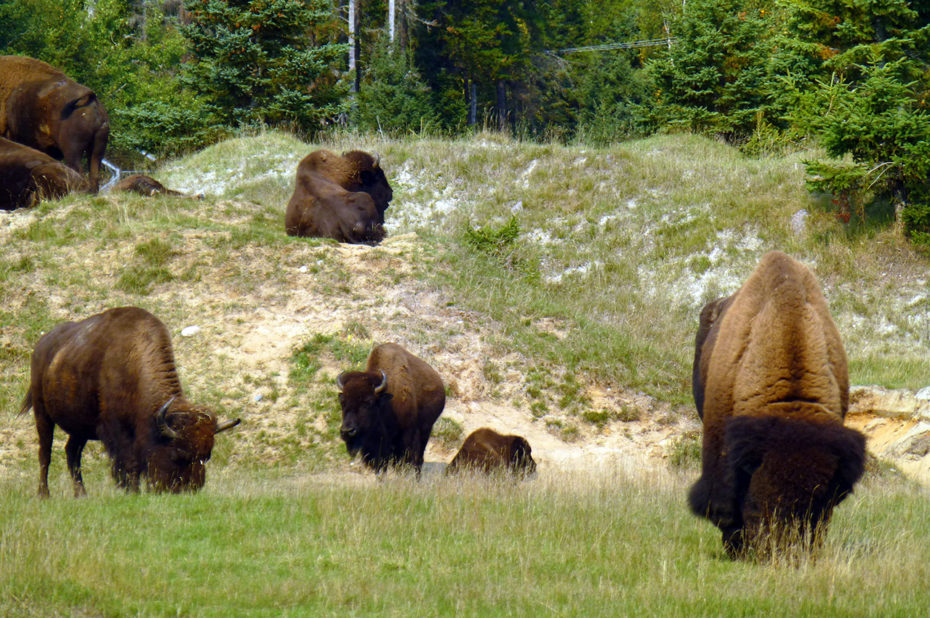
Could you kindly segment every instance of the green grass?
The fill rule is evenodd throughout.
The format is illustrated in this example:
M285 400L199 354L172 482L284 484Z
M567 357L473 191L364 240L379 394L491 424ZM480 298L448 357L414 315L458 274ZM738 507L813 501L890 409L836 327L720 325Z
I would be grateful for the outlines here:
M652 482L611 475L560 476L544 481L512 482L426 477L421 482L395 477L362 486L340 479L238 473L211 479L205 492L191 496L124 496L111 489L79 501L58 496L44 502L30 496L22 483L4 481L0 489L7 498L0 506L0 611L5 615L96 614L105 615L547 615L860 615L921 616L930 600L924 581L930 574L925 554L930 535L925 524L930 513L926 494L903 486L866 485L837 510L821 557L794 565L737 563L724 559L716 529L684 511L684 480L673 476Z

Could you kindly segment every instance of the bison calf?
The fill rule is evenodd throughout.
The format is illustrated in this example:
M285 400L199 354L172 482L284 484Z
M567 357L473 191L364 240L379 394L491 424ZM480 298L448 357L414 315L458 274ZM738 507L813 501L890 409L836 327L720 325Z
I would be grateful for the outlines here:
M532 450L529 444L523 437L515 435L502 435L487 427L475 430L467 437L461 448L445 470L448 475L464 470L480 471L489 474L496 472L508 472L516 476L529 476L536 472L536 464L531 454Z
M384 237L384 214L393 195L378 159L363 151L349 151L341 156L327 150L317 150L306 156L298 165L294 192L287 206L285 224L287 234L293 236L332 238L340 242L367 244L379 243Z
M823 536L833 508L849 495L864 469L865 439L860 433L842 425L848 408L848 376L845 352L816 278L806 267L781 252L769 252L735 295L709 303L701 313L693 371L695 403L703 422L702 474L688 494L692 512L709 519L722 531L724 548L736 558L752 551L761 555L808 536L813 544Z
M445 392L441 377L432 367L397 344L388 343L375 347L369 356L366 371L343 372L337 379L343 420L340 433L351 456L361 453L364 464L380 473L391 465L411 465L419 472L423 463L423 456L432 427L444 408Z
M214 412L185 400L177 374L169 334L163 323L145 310L133 306L108 310L81 321L60 324L40 339L32 356L30 388L25 397L20 413L33 409L39 441L40 496L49 496L47 477L55 424L69 435L65 448L76 497L85 494L81 473L81 453L88 440L101 440L112 460L112 473L120 487L138 492L141 475L155 491L199 490L205 482L205 464L211 455L215 435L238 424L239 420L218 422Z

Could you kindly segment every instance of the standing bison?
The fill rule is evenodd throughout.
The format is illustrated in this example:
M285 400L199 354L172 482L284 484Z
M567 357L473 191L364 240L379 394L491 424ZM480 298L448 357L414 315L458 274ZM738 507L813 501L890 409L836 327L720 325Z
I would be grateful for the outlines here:
M343 372L337 379L342 415L341 435L351 456L360 452L364 463L378 473L392 465L409 465L420 471L426 446L433 425L442 412L445 402L444 385L438 373L426 363L397 344L388 343L375 347L369 356L366 371Z
M536 464L531 454L532 450L526 439L516 435L503 435L489 428L485 427L476 430L467 437L461 448L445 470L448 475L464 470L480 471L489 474L496 472L508 472L516 476L530 476L536 471Z
M707 518L722 530L724 548L735 558L755 551L759 556L807 536L812 545L822 538L834 507L850 494L864 470L865 442L863 435L842 425L848 408L848 375L844 349L816 279L807 268L781 252L769 252L735 295L709 303L701 313L693 372L695 402L704 426L701 477L690 490L689 501L693 513Z
M153 490L176 492L201 489L205 481L205 463L210 458L215 435L238 424L239 420L218 422L214 413L185 399L177 374L169 334L163 323L145 310L133 306L107 310L82 321L61 324L40 339L32 356L30 387L22 405L21 413L33 408L39 441L40 496L49 496L47 481L54 427L58 424L69 436L65 449L76 496L85 494L80 467L82 450L88 440L101 439L112 461L112 473L120 487L138 492L141 475L146 477Z
M12 210L30 207L45 199L58 199L73 191L82 191L87 189L87 181L78 173L41 152L10 140L0 137L0 210Z
M41 61L21 56L0 56L0 135L41 151L57 159L63 159L70 168L82 173L82 159L86 156L88 162L90 187L95 193L99 186L99 167L105 151L109 135L109 122L107 113L93 91L69 78L64 73Z
M384 236L384 214L393 195L378 159L363 151L349 151L340 156L327 150L317 150L306 156L298 165L294 192L288 204L285 219L286 233L293 236L332 238L340 242L362 244L380 243Z

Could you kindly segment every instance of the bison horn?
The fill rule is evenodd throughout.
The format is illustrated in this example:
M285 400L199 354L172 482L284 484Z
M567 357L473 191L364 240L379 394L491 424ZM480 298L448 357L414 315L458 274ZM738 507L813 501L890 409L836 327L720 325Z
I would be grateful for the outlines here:
M241 423L241 419L235 419L233 420L229 420L217 423L215 434L217 434L232 428Z
M170 439L176 439L179 435L172 429L171 429L167 422L166 417L168 409L175 399L173 396L167 403L162 406L156 415L156 421L158 429L162 435Z
M373 168L378 168L380 164L380 154L378 153L374 153L373 158Z
M345 375L346 372L343 372L338 375L336 379L336 383L341 393L344 389L344 384L343 379Z
M380 372L382 377L382 381L374 390L375 394L379 394L386 388L387 384L387 379L386 375L382 369Z

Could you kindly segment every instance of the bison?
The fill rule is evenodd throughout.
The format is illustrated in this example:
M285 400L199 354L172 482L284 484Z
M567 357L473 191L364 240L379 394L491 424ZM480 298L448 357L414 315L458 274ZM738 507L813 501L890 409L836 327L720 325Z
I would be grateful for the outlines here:
M467 437L461 448L445 470L448 475L464 470L480 471L489 474L496 472L508 472L516 476L529 476L536 472L536 463L532 457L532 449L525 438L515 435L503 435L489 428L485 427L476 430Z
M351 456L361 453L363 463L377 472L382 472L391 465L409 465L420 471L426 446L432 427L444 408L445 392L441 377L432 367L397 344L387 343L375 347L369 355L366 371L343 372L337 379L342 415L341 435Z
M173 190L167 188L158 181L149 176L141 174L131 174L115 183L110 190L112 192L132 192L147 197L158 195L181 196L185 196L183 193Z
M82 160L86 155L89 171L89 188L96 193L99 186L99 169L108 141L110 128L107 112L92 90L76 82L57 69L39 60L20 56L0 56L0 135L41 151L57 159L63 159L66 164L77 172L83 173Z
M65 450L76 497L85 494L81 471L81 453L88 440L101 440L112 461L112 473L119 486L132 491L139 491L140 476L146 476L149 487L156 491L197 491L205 483L205 464L211 455L215 435L238 424L239 420L219 422L212 411L189 402L183 394L176 370L169 334L164 324L149 312L136 307L122 307L108 310L81 321L60 324L40 339L32 355L30 387L23 402L20 415L33 408L39 442L39 494L46 498L49 494L47 479L55 424L69 435Z
M87 182L81 175L47 155L34 149L0 137L0 210L12 210L31 207L45 199L59 199L73 191L86 191L88 187Z
M287 234L294 236L331 238L341 242L360 244L376 244L384 238L384 214L393 195L378 159L363 151L349 151L340 156L328 150L317 150L306 156L298 165L294 192L287 206L285 224Z
M725 550L732 556L764 555L772 549L784 549L798 539L809 538L812 547L823 538L833 508L851 493L864 468L865 440L862 434L843 425L848 406L848 373L844 349L815 276L804 266L780 251L767 252L756 269L734 295L711 302L702 309L696 343L693 390L698 413L703 422L702 472L688 494L691 511L708 519L721 530Z

